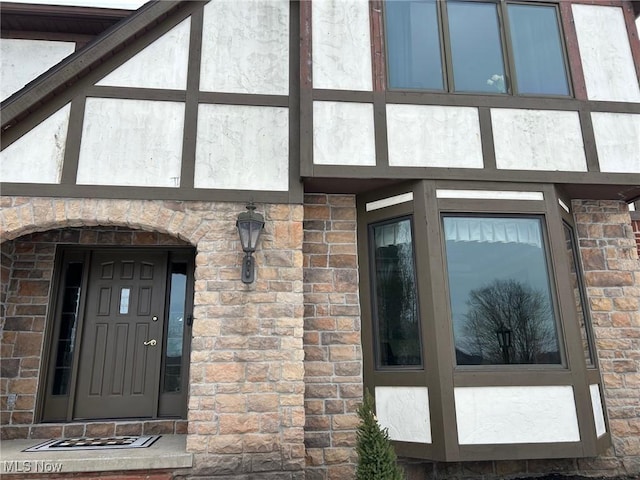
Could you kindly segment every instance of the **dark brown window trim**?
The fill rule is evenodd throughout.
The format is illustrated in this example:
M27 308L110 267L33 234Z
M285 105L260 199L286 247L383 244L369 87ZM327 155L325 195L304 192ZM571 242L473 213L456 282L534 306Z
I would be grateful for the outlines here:
M561 194L551 184L526 184L491 182L459 182L448 180L406 183L358 195L358 235L361 287L363 361L365 386L373 392L376 386L425 386L429 389L432 444L394 442L398 455L434 460L455 461L498 459L560 458L594 456L610 446L609 432L596 439L589 385L596 384L603 388L598 369L586 367L577 321L571 320L575 317L573 293L568 289L569 273L566 257L562 221L558 199ZM443 257L440 218L443 211L515 214L519 212L524 214L539 213L544 215L552 287L557 307L557 315L566 359L565 365L545 365L474 367L455 367L452 353L453 338L451 326L437 319L449 318L444 300L448 298L441 261ZM371 311L367 238L367 224L412 213L415 220L415 238L423 240L416 243L416 259L423 331L424 370L376 370L373 362L374 348L371 322ZM458 445L453 391L457 387L482 386L550 386L573 386L581 441L534 444ZM539 191L544 193L544 201L436 199L436 189L504 190L509 191ZM370 212L365 209L365 203L413 191L413 200Z
M560 7L563 2L558 0L548 1L500 0L485 0L485 3L496 3L497 9L499 35L501 42L501 49L507 82L507 92L495 96L506 97L565 98L575 97L566 38ZM568 95L545 95L523 94L517 92L517 79L513 51L513 45L510 37L507 4L518 4L556 7L557 24L563 57L568 90ZM447 8L446 2L436 2L441 48L441 55L444 91L438 90L414 90L402 88L393 88L388 86L389 73L387 60L389 55L384 38L385 34L384 29L384 0L379 0L381 8L371 8L372 34L381 37L381 41L372 36L372 53L376 56L379 52L378 44L383 45L382 56L384 57L382 65L373 64L374 74L374 79L381 78L388 91L399 92L413 92L458 95L479 95L473 92L454 92L453 68ZM381 29L374 26L381 21ZM582 74L580 70L578 77Z

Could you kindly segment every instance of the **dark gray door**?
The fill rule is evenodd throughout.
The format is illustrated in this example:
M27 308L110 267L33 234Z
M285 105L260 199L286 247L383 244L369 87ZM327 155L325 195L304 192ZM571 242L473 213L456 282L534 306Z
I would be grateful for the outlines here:
M74 419L101 418L133 418L150 417L155 414L159 384L159 374L163 341L162 336L166 281L167 252L131 250L95 251L91 263L89 286L78 371Z

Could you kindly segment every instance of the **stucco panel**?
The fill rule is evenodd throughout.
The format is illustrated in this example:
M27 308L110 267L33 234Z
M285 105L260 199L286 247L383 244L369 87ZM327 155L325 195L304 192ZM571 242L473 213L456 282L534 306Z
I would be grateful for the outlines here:
M389 436L392 440L422 443L432 443L428 389L425 387L375 387L376 415L381 426L388 429Z
M369 3L365 0L326 0L312 2L312 17L313 83L314 88L331 89L363 90L368 91L372 89L371 50L369 16Z
M589 386L590 388L590 392L594 421L596 429L596 434L598 438L606 433L606 426L603 409L602 401L600 393L600 389L598 384L593 384Z
M222 92L287 95L289 78L289 2L285 0L271 0L267 2L259 0L249 0L239 1L226 0L208 3L204 9L204 17L200 90Z
M52 184L59 183L61 174L65 151L67 133L70 109L70 103L45 120L0 153L0 179L5 182L43 183Z
M640 89L637 78L622 9L620 7L591 5L573 4L572 8L587 91L588 99L593 100L632 102L640 102Z
M600 168L602 172L636 173L640 173L640 115L603 112L592 112L592 119Z
M480 444L534 443L559 442L572 442L580 440L573 390L572 386L519 386L515 387L458 387L454 391L459 444L463 445Z
M284 191L288 190L289 164L288 141L289 137L288 116L288 109L281 107L268 107L200 104L199 108L196 152L195 181L195 188L209 188Z
M497 169L567 171L587 171L586 160L578 112L513 109L491 109L491 114Z
M376 162L375 155L373 104L337 102L322 102L316 101L313 106L313 122L314 126L313 143L313 155L315 164L337 165L361 165L374 166Z
M22 88L28 83L75 51L75 42L34 40L18 39L3 39L0 43L0 96L3 100Z
M477 108L465 107L402 105L391 105L387 106L389 162L391 166L482 168L483 162L478 113ZM459 132L464 132L464 140L460 138Z
M184 103L174 102L116 99L88 98L86 104L77 177L77 184L179 187L180 178L184 113Z
M190 19L186 19L133 57L97 83L97 85L146 88L186 89L187 67L190 30Z

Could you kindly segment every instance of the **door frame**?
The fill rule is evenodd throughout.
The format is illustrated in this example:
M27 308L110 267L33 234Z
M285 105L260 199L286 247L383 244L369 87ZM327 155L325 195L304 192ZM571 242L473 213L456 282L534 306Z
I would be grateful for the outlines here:
M78 364L82 347L83 329L89 289L90 269L93 251L113 251L166 252L167 258L165 297L163 301L163 335L162 350L157 364L158 390L155 394L156 399L152 414L141 418L148 420L165 418L186 419L188 398L189 375L195 271L195 248L178 246L145 246L57 245L44 336L35 418L43 422L87 422L93 419L74 420L74 408L76 400L76 387L78 380ZM71 263L83 263L81 290L78 302L78 312L74 338L76 345L73 352L68 392L63 395L52 395L57 349L56 342L60 333L66 266ZM163 393L167 334L170 293L171 267L173 263L186 264L185 321L183 329L180 392ZM136 418L126 418L127 422Z

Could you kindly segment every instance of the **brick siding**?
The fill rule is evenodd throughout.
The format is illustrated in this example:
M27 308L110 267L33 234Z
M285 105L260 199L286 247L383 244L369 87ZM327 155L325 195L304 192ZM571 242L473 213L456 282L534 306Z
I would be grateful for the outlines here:
M305 324L304 339L305 363L305 406L306 412L305 441L307 456L307 480L342 480L354 477L356 459L355 450L355 429L358 423L356 409L362 398L362 356L360 340L360 317L356 244L356 213L354 196L330 195L306 195L304 210L304 279Z
M302 225L303 206L287 205L258 205L258 211L264 212L266 225L256 257L257 275L255 283L247 286L240 281L241 252L235 221L246 205L231 203L4 197L1 201L0 226L2 230L2 276L10 280L6 292L2 291L6 312L2 358L10 376L2 376L3 431L6 437L33 435L65 435L69 431L101 434L138 428L130 422L98 422L63 425L33 425L33 406L38 378L48 295L52 274L54 245L58 242L89 244L189 244L197 247L193 334L191 357L187 447L195 455L191 475L231 479L257 473L266 476L275 471L278 479L298 479L304 477L304 413ZM7 408L7 393L18 393L18 402L12 411ZM174 432L181 433L185 426L184 422L173 425ZM162 427L144 422L140 427L144 430Z

